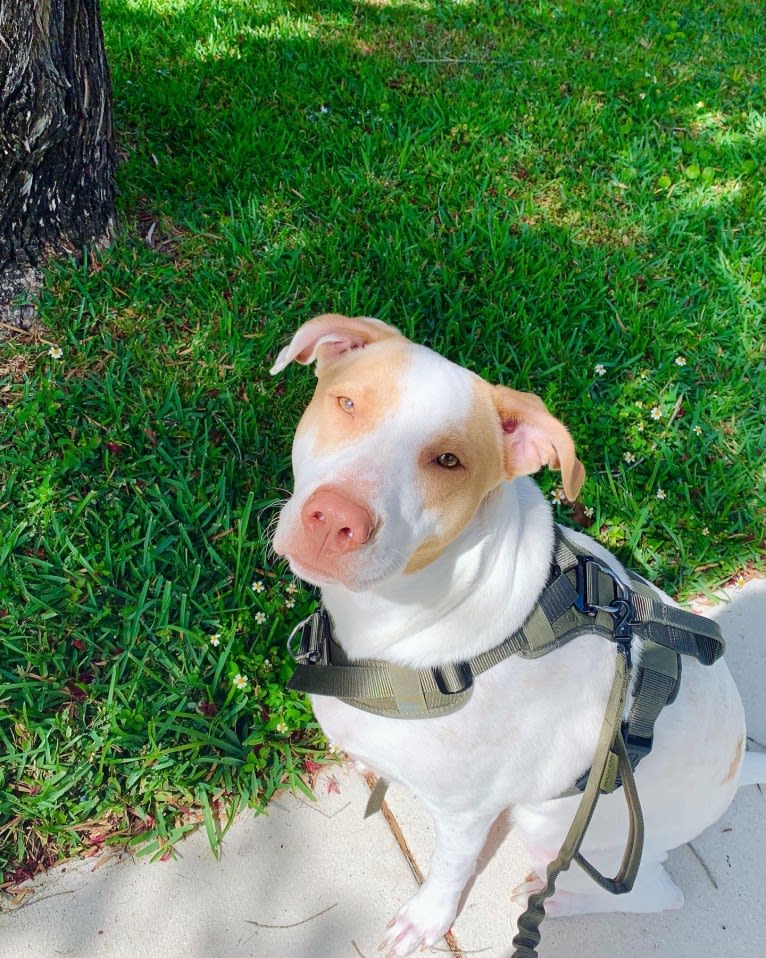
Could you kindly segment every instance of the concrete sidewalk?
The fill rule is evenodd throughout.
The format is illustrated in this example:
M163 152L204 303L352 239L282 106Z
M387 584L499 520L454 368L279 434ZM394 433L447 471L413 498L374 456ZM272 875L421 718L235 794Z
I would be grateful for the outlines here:
M325 769L317 784L317 802L284 793L262 817L243 815L227 834L220 862L213 857L203 831L178 846L179 859L153 865L127 857L89 859L57 868L32 884L34 891L15 909L8 898L0 902L0 958L285 958L373 958L389 917L418 887L409 860L427 874L433 832L427 817L408 793L395 787L389 792L390 821L379 815L365 821L362 816L369 790L363 778L346 765ZM763 904L766 899L766 803L760 787L742 789L726 815L693 843L671 853L668 869L687 897L682 911L647 916L617 915L548 920L542 926L541 958L571 958L582 953L597 958L759 958L764 952ZM509 958L518 910L510 906L510 890L526 873L525 853L499 820L481 862L483 868L455 926L452 950L445 941L428 953L480 954L486 958ZM723 625L729 663L746 702L751 740L766 743L766 580L757 580L729 593L729 601L711 610Z

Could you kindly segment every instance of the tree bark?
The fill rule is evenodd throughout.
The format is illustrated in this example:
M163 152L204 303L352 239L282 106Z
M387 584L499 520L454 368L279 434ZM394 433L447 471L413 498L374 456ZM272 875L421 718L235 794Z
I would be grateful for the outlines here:
M115 213L115 152L113 140L111 82L104 48L98 0L0 0L0 272L5 267L6 275L39 267L48 257L69 253L80 254L85 246L102 247L111 240Z

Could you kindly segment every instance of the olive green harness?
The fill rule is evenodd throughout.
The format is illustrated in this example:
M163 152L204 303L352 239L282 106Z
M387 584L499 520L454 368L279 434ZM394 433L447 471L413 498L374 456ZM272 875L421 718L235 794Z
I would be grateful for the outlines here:
M287 687L298 691L337 697L350 705L382 716L409 719L438 717L456 711L468 701L475 677L514 654L533 659L555 650L580 635L595 633L617 645L615 673L593 764L565 795L583 794L575 818L557 857L548 867L546 887L530 896L526 912L519 918L513 958L535 958L545 900L553 894L557 875L576 861L600 886L617 895L631 891L638 870L643 844L643 820L633 775L636 765L652 749L654 725L662 709L674 701L681 678L681 655L691 655L704 665L711 665L723 654L724 643L717 623L662 602L644 579L629 572L627 586L601 560L569 541L557 526L555 550L548 582L523 626L492 649L456 663L428 668L412 669L373 659L350 661L332 635L329 615L321 608L295 629L287 645L297 665ZM600 794L610 793L622 785L628 807L629 833L621 868L613 880L602 875L578 852ZM631 648L634 635L642 640L628 717L623 720L633 670ZM380 809L388 783L380 778L368 802L366 816Z

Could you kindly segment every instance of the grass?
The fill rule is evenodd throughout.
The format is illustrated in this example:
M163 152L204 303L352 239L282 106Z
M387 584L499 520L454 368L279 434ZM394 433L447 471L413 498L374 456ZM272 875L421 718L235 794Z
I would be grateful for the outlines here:
M764 558L764 254L764 91L753 61L765 38L761 6L752 0L714 0L703 7L674 2L477 2L308 0L102 0L121 155L121 233L113 248L95 258L51 267L41 308L46 334L8 340L0 353L0 744L0 871L6 883L106 841L133 841L151 856L168 855L178 837L201 821L215 847L235 809L263 805L283 783L309 783L322 743L304 700L285 691L285 637L314 599L268 558L267 526L289 482L288 442L312 376L298 369L272 381L265 370L297 324L323 310L377 315L489 378L538 392L571 428L590 476L577 504L556 506L562 521L585 527L665 588L683 596L713 588ZM556 476L540 475L545 492L555 492Z

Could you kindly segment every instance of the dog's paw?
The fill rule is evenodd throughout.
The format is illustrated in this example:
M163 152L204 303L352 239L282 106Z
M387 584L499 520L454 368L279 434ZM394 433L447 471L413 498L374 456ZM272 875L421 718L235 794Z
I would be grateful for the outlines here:
M578 913L578 902L582 899L587 897L570 892L557 890L554 895L546 899L544 905L546 917L558 917ZM513 904L523 909L527 907L529 898L532 894L536 894L542 891L546 883L540 876L533 872L526 876L525 881L516 886L511 892L511 900Z
M454 916L451 910L447 912L444 908L435 907L420 895L416 896L403 906L389 924L387 934L377 950L384 952L385 958L402 958L413 953L417 949L423 950L437 943L448 930Z

